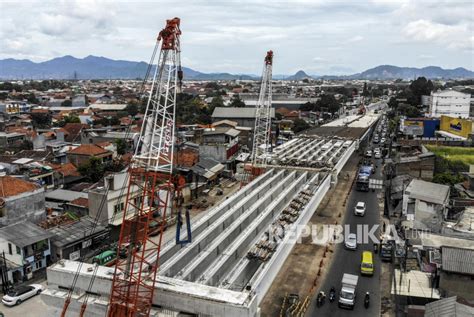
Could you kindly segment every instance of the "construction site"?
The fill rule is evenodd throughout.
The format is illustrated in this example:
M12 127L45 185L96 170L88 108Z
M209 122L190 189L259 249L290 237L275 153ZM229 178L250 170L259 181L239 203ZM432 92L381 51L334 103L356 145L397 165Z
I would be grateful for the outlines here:
M41 295L42 301L64 316L111 316L179 316L190 314L201 316L261 316L260 305L301 234L301 227L307 223L327 194L337 183L339 173L370 133L379 116L371 111L337 120L308 133L299 135L268 152L270 142L271 72L273 52L269 51L265 57L260 96L257 104L251 167L247 183L239 190L191 220L186 214L187 230L178 231L184 221L178 220L176 238L161 231L157 240L148 236L148 227L153 212L158 211L164 219L168 210L173 207L171 201L180 184L173 176L174 118L176 93L182 76L179 55L179 19L167 20L167 26L160 34L157 44L162 42L159 60L160 70L154 74L144 123L137 148L128 171L129 188L134 186L143 191L143 199L127 198L118 248L128 249L126 258L117 260L115 268L69 260L62 260L47 269L48 288ZM325 136L326 129L339 131ZM139 243L142 248L133 248Z
M185 245L176 245L172 239L164 243L160 256L161 265L156 282L153 303L155 310L150 316L172 316L182 312L207 316L259 316L259 305L292 249L299 233L297 227L307 223L330 188L335 185L338 174L355 151L359 140L302 136L294 139L276 148L267 172L257 178L217 206L207 211L192 223L193 242ZM67 294L66 290L72 282L79 263L72 261L64 261L48 268L48 288L41 296L49 306L61 308ZM106 314L114 270L107 267L99 267L88 304L88 316L102 316ZM94 264L84 264L76 284L76 292L70 311L78 311L94 270ZM184 231L182 238L187 238Z

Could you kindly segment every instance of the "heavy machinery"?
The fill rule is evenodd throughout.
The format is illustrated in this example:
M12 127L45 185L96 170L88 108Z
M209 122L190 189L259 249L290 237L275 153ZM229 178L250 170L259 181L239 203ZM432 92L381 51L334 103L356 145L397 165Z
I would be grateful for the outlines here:
M148 100L138 143L128 171L128 188L119 241L118 248L129 248L126 258L118 258L115 267L108 310L108 317L125 317L148 316L152 305L155 281L159 264L159 257L163 233L166 224L167 214L171 209L176 196L177 187L173 173L174 157L175 122L176 93L180 86L183 75L180 63L180 18L174 18L166 21L166 27L159 33L157 44L161 42L161 47L148 94ZM161 228L158 238L151 238L149 234L149 223L154 220L154 215L159 215ZM133 196L134 188L139 188L140 195ZM138 243L142 246L139 250L132 247Z
M255 177L261 174L264 170L268 162L271 143L271 120L272 98L272 77L273 51L267 51L264 61L261 86L259 96L256 107L256 115L253 140L253 144L251 158L251 164L245 165L245 170L243 179L244 184L249 182Z

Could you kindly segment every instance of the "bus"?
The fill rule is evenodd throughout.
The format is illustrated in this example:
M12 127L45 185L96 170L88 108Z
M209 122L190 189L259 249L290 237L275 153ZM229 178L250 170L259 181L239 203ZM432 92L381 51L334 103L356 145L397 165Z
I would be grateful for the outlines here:
M96 263L99 265L106 266L110 266L114 265L117 259L117 256L116 251L108 250L107 250L93 257L92 262L92 263Z

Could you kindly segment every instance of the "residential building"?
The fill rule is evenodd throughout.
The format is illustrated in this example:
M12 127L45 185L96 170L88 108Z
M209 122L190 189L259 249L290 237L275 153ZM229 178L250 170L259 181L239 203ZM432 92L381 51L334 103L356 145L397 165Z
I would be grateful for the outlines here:
M52 234L51 243L52 252L51 253L51 258L53 262L55 262L61 259L78 260L83 256L90 253L91 251L107 242L109 237L109 231L106 227L99 224L96 225L93 218L87 216L79 219L74 222L63 224L46 230Z
M89 215L95 219L98 219L99 223L106 225L108 224L112 226L112 235L117 238L123 218L127 193L128 179L126 172L119 172L105 177L103 185L91 189L88 194L89 206ZM130 196L137 200L141 199L141 191L137 186L133 186L130 190Z
M212 128L203 130L202 143L199 147L199 156L211 158L225 165L227 170L235 170L235 158L238 154L239 150L239 137L240 131L233 128Z
M51 256L50 239L53 235L40 227L29 221L24 221L1 228L0 229L0 252L4 252L6 259L15 264L15 268L8 272L8 278L13 283L32 278L34 272L46 268L51 262Z
M107 162L112 160L113 153L104 149L98 145L92 144L83 144L67 152L68 161L75 165L77 167L81 165L86 163L93 157L101 159L103 163Z
M402 213L406 218L405 227L422 230L425 230L438 232L444 219L446 218L450 192L450 186L438 184L417 179L413 179L405 189L403 194L402 209Z
M429 111L428 115L432 117L439 117L443 115L459 118L469 118L470 112L470 107L471 95L453 90L444 90L444 91L431 92Z
M80 198L87 199L88 195L87 193L68 190L62 189L56 189L56 190L45 192L45 204L48 209L59 211L63 211L65 206L64 205Z
M21 133L11 132L13 133L1 132L0 133L0 147L6 148L20 145L25 139L26 141L26 135Z
M441 249L441 258L442 262L439 283L440 289L444 291L447 296L452 296L457 295L470 301L474 301L474 284L472 281L474 278L474 250L457 247L443 246Z
M4 102L0 102L0 112L12 115L13 114L17 114L30 112L31 108L31 105L24 101L12 100L8 100Z
M9 176L0 176L0 227L27 220L34 222L38 222L45 219L45 197L44 188L37 185L37 184Z

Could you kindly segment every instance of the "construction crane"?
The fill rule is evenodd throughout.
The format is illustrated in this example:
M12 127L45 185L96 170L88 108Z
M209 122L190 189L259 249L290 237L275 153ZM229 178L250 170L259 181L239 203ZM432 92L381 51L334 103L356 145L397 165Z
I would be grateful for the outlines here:
M163 234L166 224L167 214L171 209L176 198L177 185L176 178L173 173L174 157L176 95L181 86L183 74L180 61L180 18L174 18L166 21L166 27L158 34L157 45L161 42L161 47L148 94L148 100L138 143L128 171L128 188L119 241L118 249L127 249L127 257L123 259L118 257L115 266L107 316L112 317L128 317L149 316L154 292L155 281L159 264L159 257ZM152 239L148 236L149 225L156 215L160 216L161 228L159 237ZM136 189L140 191L136 196ZM140 248L134 247L141 244Z
M259 97L256 107L256 114L251 161L251 166L247 165L245 168L245 173L244 180L247 182L259 175L264 171L268 161L269 147L271 147L271 120L272 98L272 77L273 51L269 50L267 53L264 60L264 66L262 75L262 79Z

